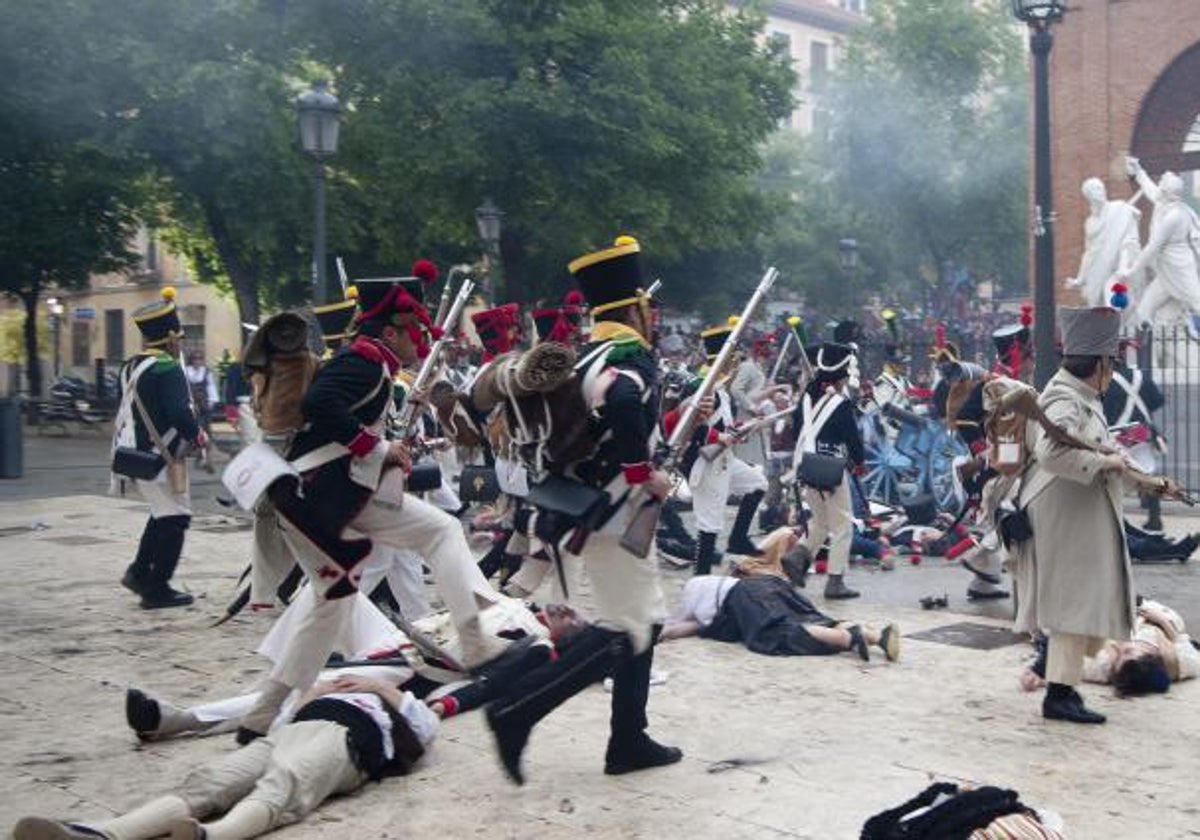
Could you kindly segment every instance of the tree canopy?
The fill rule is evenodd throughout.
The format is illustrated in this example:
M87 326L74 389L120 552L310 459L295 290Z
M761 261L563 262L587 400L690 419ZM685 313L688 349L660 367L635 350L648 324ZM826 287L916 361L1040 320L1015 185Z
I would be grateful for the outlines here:
M826 159L840 191L850 205L871 217L885 237L891 238L892 275L925 276L932 284L947 263L965 267L978 277L997 280L1012 287L1020 286L1026 267L1027 167L1027 79L1020 37L1002 0L968 3L957 0L894 0L871 5L871 23L851 37L828 97L831 126ZM863 232L859 241L870 241L873 232Z
M871 24L850 36L845 55L819 102L831 125L828 135L802 139L775 131L792 107L797 78L782 42L762 37L761 5L692 0L187 0L164 7L158 0L11 0L0 44L0 70L22 81L5 116L4 166L30 159L43 176L52 172L76 197L84 184L107 198L92 204L91 236L54 223L53 189L8 179L14 198L0 213L0 240L31 249L47 227L73 240L88 259L61 246L54 281L68 286L91 271L124 266L134 211L190 259L198 277L233 292L245 321L257 320L260 308L303 303L309 292L312 232L312 164L299 148L293 98L316 80L328 80L346 107L340 152L329 160L329 252L344 255L353 275L404 271L420 255L447 264L477 259L482 250L473 209L489 196L505 211L501 246L508 296L527 301L563 293L567 261L623 232L638 236L671 301L718 318L729 311L769 262L819 306L845 312L876 287L915 290L949 260L982 276L1013 282L1024 271L1025 96L1019 37L1001 16L1000 1L906 0L873 4ZM860 269L849 278L838 268L836 242L848 235L860 242ZM28 274L5 264L3 287L15 291Z

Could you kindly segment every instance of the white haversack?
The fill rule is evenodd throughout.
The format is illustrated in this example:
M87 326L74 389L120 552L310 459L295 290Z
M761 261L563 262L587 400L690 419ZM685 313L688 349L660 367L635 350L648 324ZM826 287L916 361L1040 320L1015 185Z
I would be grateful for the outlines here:
M285 475L298 475L296 469L267 443L257 442L247 446L229 463L222 476L222 482L243 509L252 511L262 495L273 482Z

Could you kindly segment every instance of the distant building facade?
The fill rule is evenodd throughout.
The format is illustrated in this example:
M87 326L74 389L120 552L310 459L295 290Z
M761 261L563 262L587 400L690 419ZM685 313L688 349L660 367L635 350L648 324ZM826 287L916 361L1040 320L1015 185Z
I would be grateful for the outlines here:
M827 123L822 98L828 76L839 63L842 39L856 28L866 23L867 0L778 0L766 4L767 22L764 31L764 38L780 43L792 57L799 80L796 95L797 106L784 126L805 134L822 133Z
M177 289L176 300L184 333L184 351L199 350L212 367L227 349L235 356L241 352L240 320L235 302L210 285L195 282L184 259L168 250L149 230L141 230L133 245L142 258L140 267L125 272L92 276L88 289L71 292L45 290L42 308L48 317L45 300L55 296L64 308L57 336L61 372L93 382L98 359L112 370L141 347L140 334L130 315L144 304L160 299L163 287L170 285ZM46 357L41 359L44 381L51 382L53 377L54 338L51 334ZM18 366L6 365L0 377L0 393L8 393ZM19 308L10 300L0 302L0 310ZM48 329L48 318L39 319L39 330Z

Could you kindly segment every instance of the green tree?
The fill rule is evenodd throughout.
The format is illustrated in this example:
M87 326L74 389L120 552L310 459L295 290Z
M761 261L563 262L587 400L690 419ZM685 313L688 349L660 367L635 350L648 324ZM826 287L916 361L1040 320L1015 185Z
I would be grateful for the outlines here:
M90 273L120 270L136 264L129 245L137 226L135 210L141 195L137 166L101 141L116 114L105 94L105 82L94 73L95 41L87 38L78 15L85 4L74 0L48 6L28 0L13 0L5 6L5 26L0 28L0 76L22 82L6 89L6 107L0 111L0 289L22 301L25 313L23 333L30 391L40 396L43 382L38 359L38 303L46 288L75 289L86 285Z
M295 75L304 57L289 41L287 3L242 1L175 3L165 16L155 0L103 0L92 5L105 16L96 22L98 35L111 49L104 59L107 67L126 68L123 86L126 115L116 141L150 167L155 183L154 202L143 209L149 220L163 229L166 241L187 256L200 280L212 283L234 295L243 321L258 322L261 304L294 304L307 297L311 255L311 172L298 144L293 98L301 86Z
M759 145L791 107L792 72L783 57L755 40L763 19L750 13L734 13L720 0L366 0L352 4L327 2L318 7L312 57L339 66L338 90L354 106L344 131L345 153L337 162L349 181L362 185L361 201L369 208L362 262L401 266L422 252L453 262L480 252L472 211L486 195L493 197L505 212L501 249L510 295L527 300L563 289L566 263L584 250L607 245L615 233L631 233L643 240L655 270L669 280L672 293L699 291L728 282L708 265L698 272L675 273L685 254L740 249L752 244L771 209L750 178L759 165ZM757 266L742 267L749 282Z
M0 289L20 299L25 309L24 335L29 389L34 396L42 394L42 378L38 358L38 304L46 288L72 289L85 287L91 273L114 271L133 266L137 258L128 245L138 226L133 209L136 201L118 163L102 154L82 149L51 149L43 147L35 154L19 155L8 149L0 153Z
M828 141L828 159L839 192L855 210L874 220L893 241L887 250L905 275L920 275L934 279L946 263L968 267L974 274L1013 287L1022 283L1026 267L1027 142L1027 85L1022 43L1002 0L967 3L956 0L895 0L872 5L870 24L851 37L830 91L831 132Z

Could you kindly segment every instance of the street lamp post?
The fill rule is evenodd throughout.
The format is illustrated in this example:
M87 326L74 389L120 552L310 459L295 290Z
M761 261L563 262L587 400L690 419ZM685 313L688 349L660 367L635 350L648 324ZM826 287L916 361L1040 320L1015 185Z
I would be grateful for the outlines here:
M62 318L65 308L61 301L56 297L47 298L47 306L50 316L53 347L53 373L56 380L61 376L61 344L60 339Z
M1054 285L1054 256L1050 145L1050 121L1048 61L1053 42L1050 26L1062 19L1065 9L1063 0L1013 0L1013 10L1016 17L1027 24L1030 30L1030 46L1034 59L1034 124L1035 136L1034 161L1035 165L1034 182L1035 201L1033 227L1035 254L1034 309L1035 383L1038 388L1043 387L1053 375L1056 367L1055 330L1056 315Z
M487 286L493 303L498 302L503 292L503 269L500 253L500 239L504 212L488 196L475 211L475 218L478 232L488 249L488 263Z
M337 152L342 108L336 96L329 92L325 81L319 81L309 90L299 95L295 102L298 113L302 149L314 159L315 197L315 213L313 263L313 304L318 305L324 303L326 296L326 218L325 159Z

